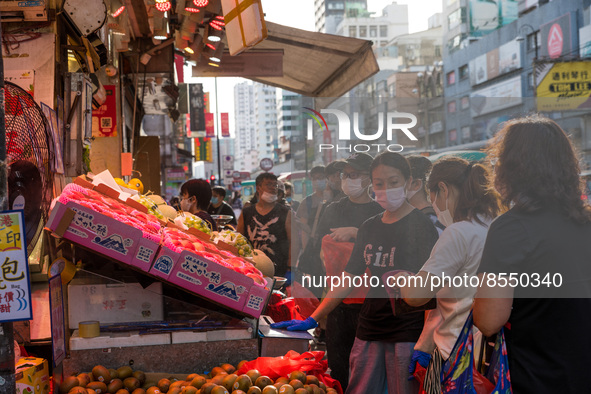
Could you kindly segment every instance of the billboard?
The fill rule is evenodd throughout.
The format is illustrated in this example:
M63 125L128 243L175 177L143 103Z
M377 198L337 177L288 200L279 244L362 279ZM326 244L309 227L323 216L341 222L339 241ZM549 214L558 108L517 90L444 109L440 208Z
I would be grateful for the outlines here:
M476 117L503 109L518 105L522 103L522 87L521 76L517 76L503 81L485 88L476 91L470 94L471 102L471 111L472 117Z
M518 16L518 0L469 0L469 13L470 35L476 37L485 35L495 30L516 20Z
M550 63L539 65L536 71L537 84L536 91L538 111L552 111L575 110L587 109L591 108L591 61L580 61L576 62Z
M580 58L587 58L591 57L591 24L579 29L579 38Z
M499 76L513 71L522 67L521 58L520 43L516 40L512 40L502 45L498 48L492 50L471 60L469 64L470 82L472 86L480 84Z
M557 59L565 57L575 57L578 51L573 52L573 48L577 48L578 43L574 42L573 41L572 30L572 26L576 25L576 21L573 17L572 12L559 17L548 23L541 25L540 29L541 39L540 57L543 58Z

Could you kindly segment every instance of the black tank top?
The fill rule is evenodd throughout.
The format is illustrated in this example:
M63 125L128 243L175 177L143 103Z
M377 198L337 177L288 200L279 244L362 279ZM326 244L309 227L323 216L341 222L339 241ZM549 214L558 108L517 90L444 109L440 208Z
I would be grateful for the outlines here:
M261 215L256 209L256 205L252 205L243 209L243 217L246 236L255 249L261 250L272 260L275 265L275 274L278 276L284 276L288 269L289 243L286 227L286 220L289 212L289 208L281 204L276 203L273 209L265 215Z

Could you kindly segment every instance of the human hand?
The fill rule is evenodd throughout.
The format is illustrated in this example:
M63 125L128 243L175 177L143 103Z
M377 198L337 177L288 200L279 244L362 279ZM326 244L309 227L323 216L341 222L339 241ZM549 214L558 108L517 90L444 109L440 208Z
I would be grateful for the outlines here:
M308 319L302 320L297 319L275 323L271 324L271 328L283 328L289 331L306 331L313 328L317 327L318 323L311 317L306 318Z
M330 230L332 231L331 236L335 241L340 242L346 242L356 238L357 236L358 228L352 227L342 227L338 228L331 228Z

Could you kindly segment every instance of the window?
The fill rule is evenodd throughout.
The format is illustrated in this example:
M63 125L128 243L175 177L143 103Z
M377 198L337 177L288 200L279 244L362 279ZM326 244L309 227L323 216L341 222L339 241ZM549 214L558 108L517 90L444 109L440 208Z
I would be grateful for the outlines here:
M462 110L468 109L470 106L469 96L465 96L461 98L460 105Z
M370 37L377 37L377 26L370 26Z
M379 28L380 33L380 37L387 37L388 35L388 26L386 25L381 25Z
M449 140L450 142L454 142L457 141L457 130L455 129L449 131Z
M356 37L357 33L357 27L355 26L349 26L349 37Z
M461 128L462 134L462 138L464 142L468 142L470 139L471 135L470 126L465 126Z
M538 48L540 47L541 43L541 35L540 31L538 31L528 35L527 38L526 43L528 50L533 51L535 51L536 47L536 37L537 39L537 44Z
M462 65L459 69L459 74L460 80L463 80L469 77L468 66L468 64L464 64L466 65Z
M359 29L359 37L367 37L367 26L360 26Z
M457 26L462 22L462 8L460 8L455 11L449 14L448 17L448 30L451 30Z
M448 102L447 106L448 112L449 113L455 113L456 111L456 104L455 100Z
M447 80L448 87L450 85L451 85L455 84L456 80L455 70L446 74Z

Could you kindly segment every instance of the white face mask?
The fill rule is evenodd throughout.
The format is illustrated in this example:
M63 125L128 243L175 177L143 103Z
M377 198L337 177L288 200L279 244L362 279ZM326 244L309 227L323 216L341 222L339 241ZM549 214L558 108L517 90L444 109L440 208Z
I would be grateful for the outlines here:
M190 196L189 198L185 198L181 200L180 204L182 211L189 212L192 205L192 204L190 201Z
M398 210L403 204L406 200L407 196L406 195L405 185L401 187L388 189L384 190L374 190L375 194L376 200L380 205L381 207L390 212Z
M348 196L352 198L357 198L361 196L365 191L367 189L362 186L362 178L354 179L347 178L343 179L341 184L343 192Z
M314 191L319 191L321 192L325 190L326 188L327 183L326 180L322 179L323 180L313 180L312 182L312 186Z
M272 203L276 202L278 198L277 194L272 194L264 191L260 199L268 203Z
M411 191L407 191L407 196L405 197L409 200L417 193L423 188L422 180L418 182L420 182L420 187L416 190Z
M435 201L432 204L438 219L445 227L449 227L453 222L453 218L448 208L448 202L446 197L445 206L446 204L446 208L444 211L440 211ZM435 200L437 199L437 193L436 196Z

